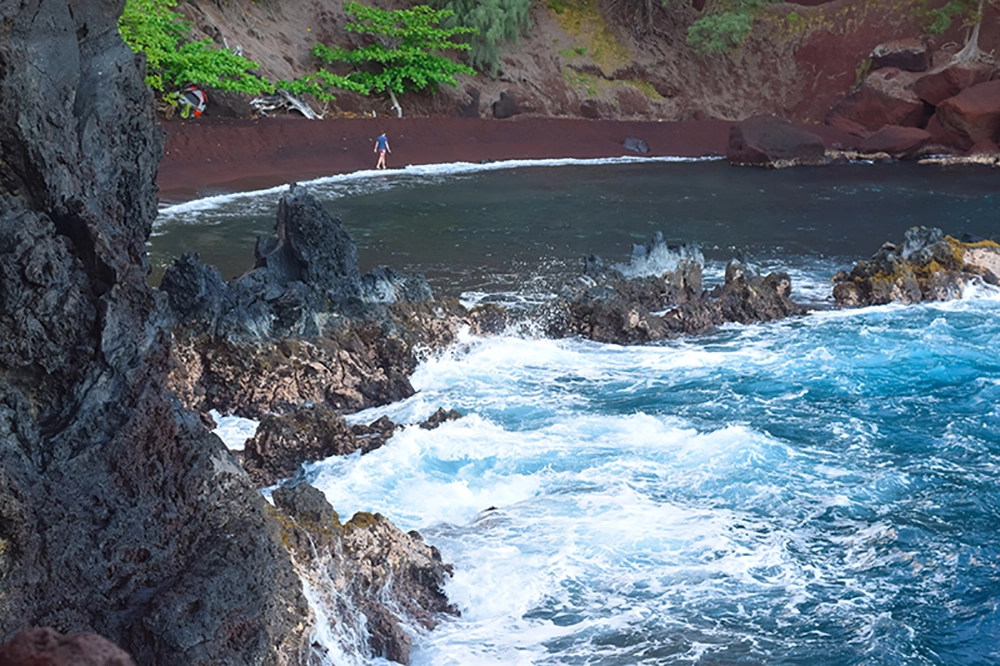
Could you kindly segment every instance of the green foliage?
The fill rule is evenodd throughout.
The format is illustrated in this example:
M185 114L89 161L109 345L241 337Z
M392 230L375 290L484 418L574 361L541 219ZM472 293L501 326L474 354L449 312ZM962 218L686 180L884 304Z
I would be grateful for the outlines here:
M118 27L123 40L135 53L144 52L147 59L147 85L162 94L189 84L202 84L222 90L247 93L274 92L271 83L247 71L259 67L256 63L224 49L210 48L211 40L183 41L190 33L190 25L182 20L183 16L171 9L177 5L177 0L127 0Z
M442 83L457 85L454 76L459 73L475 74L474 70L436 53L447 50L470 50L470 45L453 41L456 36L474 33L476 29L465 27L440 28L438 24L453 13L448 10L435 10L425 5L393 11L367 7L350 0L344 7L353 20L346 25L346 30L374 36L376 42L359 49L351 50L317 44L312 53L328 65L344 63L355 67L344 79L348 86L337 85L362 92L392 93L433 88Z
M436 6L454 12L454 16L443 21L442 25L447 28L459 26L476 30L468 38L470 49L468 58L471 65L481 71L489 71L492 76L497 73L500 55L500 45L504 42L512 41L516 43L522 34L526 33L531 26L530 14L531 0L434 0Z
M937 35L946 31L951 25L954 18L962 16L967 16L970 23L974 24L983 18L978 14L978 3L974 0L951 0L941 7L932 9L928 7L928 0L923 0L915 10L916 15L926 21L924 31L932 35Z
M856 90L860 88L873 64L873 59L870 56L862 61L856 69L856 79L851 89Z
M724 12L710 14L695 21L688 30L687 43L694 48L696 52L704 55L723 52L741 45L749 35L752 29L754 17L750 12L744 11Z
M279 81L277 85L283 89L295 95L311 94L321 101L332 101L337 97L329 91L333 89L349 90L363 94L368 94L368 89L345 76L336 75L328 70L321 69L316 72L299 78L293 81Z

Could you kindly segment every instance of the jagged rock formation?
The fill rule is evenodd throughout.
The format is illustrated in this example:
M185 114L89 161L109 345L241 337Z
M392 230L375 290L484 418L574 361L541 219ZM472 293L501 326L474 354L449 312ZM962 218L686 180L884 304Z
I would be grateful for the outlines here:
M457 608L449 604L442 590L443 583L452 575L452 566L444 564L436 548L427 545L415 530L405 534L379 514L357 513L344 525L319 490L303 483L296 486L275 489L273 496L276 507L286 515L278 515L278 536L291 552L298 572L320 595L320 605L344 621L354 618L362 621L369 637L370 655L379 656L401 663L409 662L411 639L401 625L402 618L431 630L436 624L439 613L458 614Z
M749 267L734 261L727 268L724 283L707 292L702 289L702 267L704 260L699 249L692 245L667 246L658 234L645 246L636 246L629 266L608 266L601 258L591 257L586 260L581 284L567 289L562 299L548 315L548 333L555 337L578 335L600 342L634 344L705 332L724 322L752 323L805 314L806 309L790 300L791 282L787 274L776 272L763 277Z
M358 268L357 249L340 220L329 215L318 200L304 188L293 184L280 200L275 234L258 238L253 269L240 278L224 283L217 268L201 265L195 253L184 254L165 273L161 286L179 323L194 333L239 340L315 336L344 318L365 314L365 305L403 301L415 303L432 299L431 291L423 277L402 275L390 268L382 268L362 276Z
M304 642L308 612L286 552L270 538L261 498L218 439L170 399L165 389L170 343L156 296L146 285L144 246L156 209L155 174L162 146L140 63L120 40L115 24L121 1L34 0L0 5L4 28L0 37L0 302L0 640L30 626L51 626L61 631L93 631L114 640L142 664L275 664L295 660Z
M384 416L370 424L348 425L343 416L326 408L309 405L288 414L264 414L253 437L247 440L241 457L243 466L256 485L263 487L272 485L283 479L293 476L304 462L321 460L332 456L352 454L356 451L366 454L384 445L395 433L399 426ZM461 418L461 413L441 408L418 426L424 429L433 429L448 421Z
M408 379L415 367L414 347L440 349L454 342L460 325L479 331L497 331L506 325L506 315L494 306L468 311L455 300L435 301L423 276L406 276L386 267L362 276L358 268L356 247L340 221L331 217L305 188L293 186L281 199L275 233L257 240L255 268L245 275L226 284L215 267L201 265L195 253L182 256L167 270L161 285L173 315L176 342L173 351L175 366L169 386L185 406L205 413L210 409L256 418L267 412L285 414L309 403L345 413L406 398L414 393Z
M1000 275L1000 245L993 241L968 239L964 242L945 235L938 228L913 227L906 232L902 246L886 242L870 260L858 262L851 271L842 271L833 277L834 286L833 295L839 306L857 307L895 302L910 304L926 301L958 299L969 281L978 280L997 286Z

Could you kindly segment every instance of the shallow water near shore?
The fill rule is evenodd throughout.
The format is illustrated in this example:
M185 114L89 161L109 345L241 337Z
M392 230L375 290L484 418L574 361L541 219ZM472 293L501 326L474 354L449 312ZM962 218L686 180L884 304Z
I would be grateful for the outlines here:
M576 340L550 341L523 335L464 339L453 350L423 360L412 380L419 393L405 401L350 416L357 423L383 416L413 424L442 407L467 414L430 432L410 425L378 451L308 464L302 474L325 492L341 515L377 509L405 530L416 529L456 567L447 595L463 612L426 634L415 630L414 665L822 664L831 666L1000 663L1000 383L1000 290L979 286L957 302L833 311L762 325L725 327L708 336L628 348ZM590 252L621 261L653 232L703 245L713 280L734 253L764 268L790 270L797 299L827 308L831 275L918 224L986 237L1000 233L996 174L982 169L941 170L907 165L861 165L776 172L738 169L716 162L632 163L486 169L453 167L336 179L311 185L357 240L364 270L382 264L426 273L437 293L522 306L548 298ZM276 195L270 194L197 203L164 212L152 241L153 266L182 249L198 249L229 278L252 264L253 236L273 228ZM339 663L374 663L360 647L332 631L324 636Z

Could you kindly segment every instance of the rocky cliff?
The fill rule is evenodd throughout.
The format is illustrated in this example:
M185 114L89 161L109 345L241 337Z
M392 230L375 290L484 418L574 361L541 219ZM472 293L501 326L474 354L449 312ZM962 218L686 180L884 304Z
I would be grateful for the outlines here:
M311 566L307 549L294 549L282 531L296 519L267 505L227 448L167 391L171 338L165 298L147 286L148 265L144 248L156 211L155 174L163 149L150 92L143 83L143 64L120 40L116 24L123 0L29 0L0 3L0 290L0 644L30 627L50 627L61 633L96 632L120 645L140 664L190 665L307 663L319 649L309 643L315 616L306 602L300 576ZM417 535L403 535L381 518L353 520L336 563L324 562L325 575L357 578L348 607L363 609L362 634L371 636L370 645L353 645L357 654L406 658L408 643L403 620L431 626L434 612L450 610L439 588L447 569ZM388 588L398 571L415 571L418 579L395 595ZM285 256L274 246L267 254L273 263ZM352 622L358 618L331 615L329 623ZM350 573L352 566L370 574L363 579ZM318 530L342 529L338 521Z
M752 32L740 47L712 55L700 55L687 42L687 29L719 3L675 0L668 3L613 0L551 0L531 6L531 28L519 41L502 44L498 73L461 77L457 88L443 86L437 95L407 94L400 100L406 116L425 115L504 117L519 113L590 118L677 120L704 118L739 120L758 114L774 114L796 122L821 122L826 112L852 89L871 65L874 48L887 41L923 37L918 12L924 0L794 0L769 4L755 15ZM274 80L291 79L316 70L317 62L309 51L316 42L350 47L361 45L358 35L345 31L346 19L342 4L310 0L292 3L273 0L231 0L225 3L191 0L179 7L192 22L194 36L212 38L218 46L239 47L245 55L260 63L260 72ZM327 110L332 113L394 115L387 99L343 93ZM997 11L987 4L981 43L987 52L998 45ZM936 46L957 49L965 37L956 20L954 29L938 38ZM417 4L408 0L387 0L365 3L390 8Z

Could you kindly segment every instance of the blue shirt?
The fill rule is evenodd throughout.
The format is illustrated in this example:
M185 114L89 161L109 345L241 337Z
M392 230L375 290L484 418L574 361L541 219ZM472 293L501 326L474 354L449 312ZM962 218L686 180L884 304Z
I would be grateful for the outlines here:
M376 138L378 150L383 151L387 150L387 138L384 136L380 136Z

